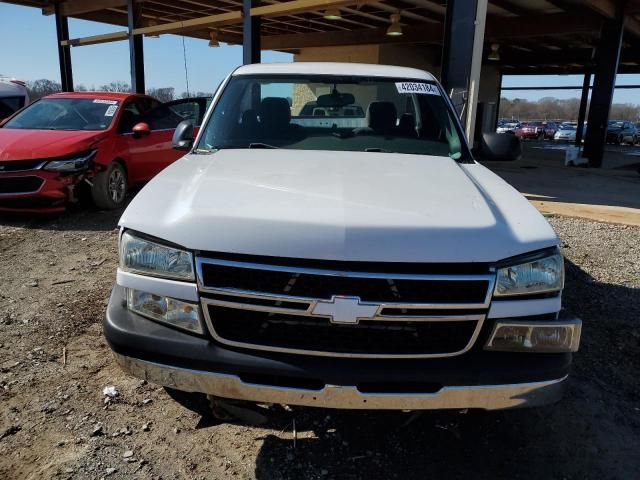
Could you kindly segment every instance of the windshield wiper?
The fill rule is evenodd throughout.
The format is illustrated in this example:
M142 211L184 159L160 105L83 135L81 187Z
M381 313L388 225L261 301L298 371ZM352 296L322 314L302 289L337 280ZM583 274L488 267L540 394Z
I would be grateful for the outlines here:
M364 151L367 152L388 153L392 153L388 150L383 149L381 148L375 147L371 147L369 148L365 148Z
M193 150L193 153L198 154L206 154L213 153L213 150L211 149L202 149L198 148L198 149Z
M271 149L275 149L280 148L269 144L257 142L253 142L255 143L250 143L248 146L248 148L254 148Z
M249 144L237 145L226 145L213 147L216 149L244 149L248 148L263 149L277 149L281 147L279 147L264 143L258 142L247 143Z

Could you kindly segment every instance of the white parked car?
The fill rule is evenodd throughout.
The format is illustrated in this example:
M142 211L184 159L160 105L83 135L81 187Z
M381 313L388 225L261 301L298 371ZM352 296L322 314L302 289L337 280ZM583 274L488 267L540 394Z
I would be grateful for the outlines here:
M510 123L505 123L497 127L496 132L497 133L515 133L516 129L520 126L518 122L512 122Z
M355 409L496 409L539 405L558 400L580 338L581 322L560 312L564 273L558 238L543 216L517 191L474 159L513 160L522 152L519 139L511 135L485 134L479 151L470 151L450 100L432 74L420 70L388 66L329 63L243 65L226 78L215 97L196 139L189 121L181 123L174 134L174 147L189 152L150 181L135 197L120 220L120 265L104 323L104 333L121 366L131 374L166 387L176 399L188 393L221 404L238 401ZM295 119L309 99L337 112L351 105L366 105L366 127L302 126Z
M26 87L25 82L7 77L0 77L0 121L10 116L16 111L28 104L29 104L29 95Z
M576 139L577 129L576 127L568 124L561 124L558 129L554 135L554 141L571 142L575 142Z

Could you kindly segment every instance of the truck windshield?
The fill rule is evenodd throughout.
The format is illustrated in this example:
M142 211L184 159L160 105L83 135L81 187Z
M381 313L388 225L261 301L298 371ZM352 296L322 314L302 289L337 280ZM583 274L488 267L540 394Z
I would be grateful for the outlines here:
M198 151L244 148L280 148L306 150L360 151L449 156L455 159L469 158L469 154L456 121L440 87L436 83L423 80L373 77L320 75L306 76L241 75L231 78L217 102L197 146Z
M27 107L6 123L2 128L17 129L63 130L104 130L110 126L118 107L118 101L110 100L83 98L45 98Z

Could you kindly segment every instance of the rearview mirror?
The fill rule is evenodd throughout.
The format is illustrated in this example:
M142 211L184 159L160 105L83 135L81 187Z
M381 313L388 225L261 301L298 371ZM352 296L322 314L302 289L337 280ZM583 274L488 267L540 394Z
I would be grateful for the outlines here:
M150 134L151 132L150 126L146 123L144 122L140 122L135 125L132 130L134 137L138 138L146 136Z
M184 151L188 151L192 148L194 139L193 132L194 127L190 120L184 120L178 124L174 132L172 141L174 149Z
M316 102L317 106L321 107L334 108L338 108L346 106L355 103L355 98L353 94L349 93L340 93L335 91L330 94L321 95L317 98Z
M515 161L520 159L522 155L522 147L520 139L514 135L491 133L483 133L479 147L474 152L480 161Z

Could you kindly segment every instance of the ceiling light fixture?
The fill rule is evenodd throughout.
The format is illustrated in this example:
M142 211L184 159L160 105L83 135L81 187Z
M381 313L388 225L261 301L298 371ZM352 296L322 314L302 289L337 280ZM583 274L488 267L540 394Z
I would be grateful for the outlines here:
M338 20L342 19L340 10L337 8L328 8L324 13L323 18L329 20Z
M215 30L211 30L209 36L210 34L210 40L208 44L209 47L216 48L220 46L219 44L218 37L218 32Z
M400 24L400 13L395 13L390 16L391 24L387 30L386 35L391 36L399 36L403 35L402 27Z
M500 57L499 50L500 45L496 43L492 43L494 44L491 44L491 51L488 56L487 59L491 61L500 61Z

